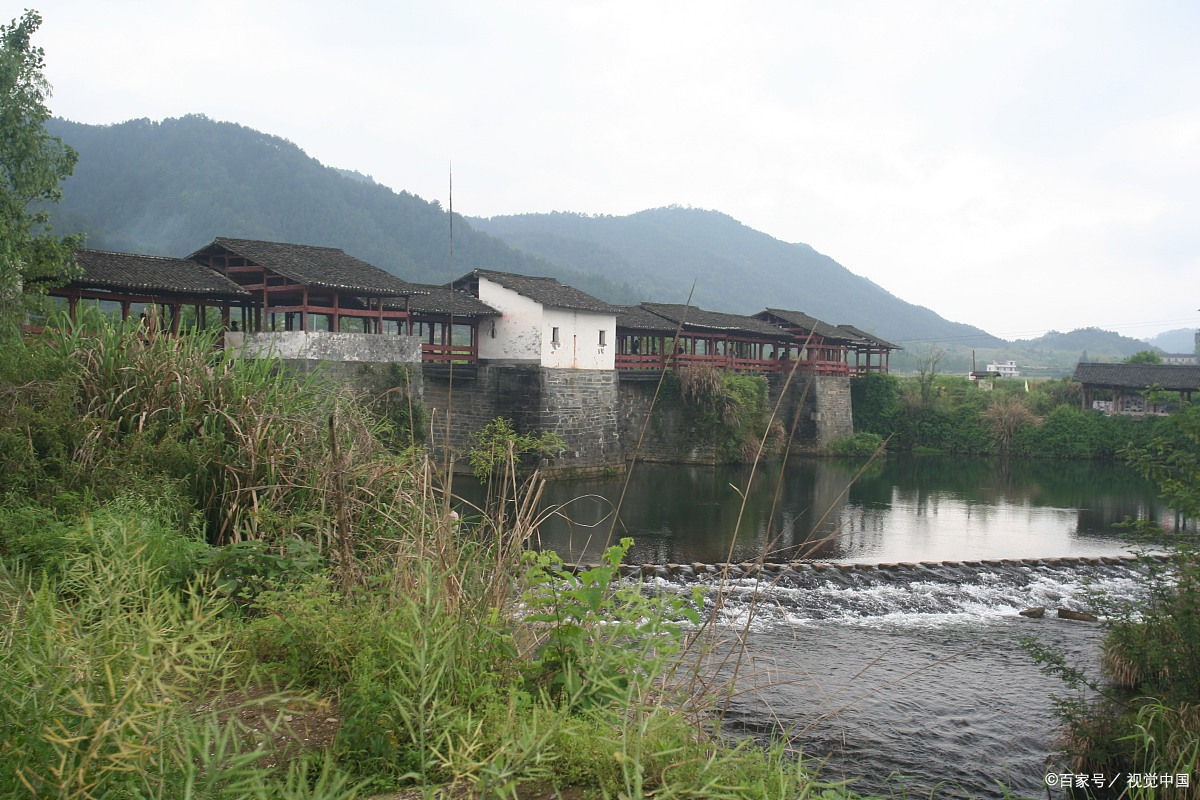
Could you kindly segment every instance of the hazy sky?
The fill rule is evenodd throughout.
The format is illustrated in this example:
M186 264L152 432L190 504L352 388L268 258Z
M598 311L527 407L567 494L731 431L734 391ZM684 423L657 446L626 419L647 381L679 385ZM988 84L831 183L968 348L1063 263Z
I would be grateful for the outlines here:
M327 165L358 170L389 186L446 204L452 163L455 210L472 217L557 210L618 215L671 204L717 209L781 240L806 243L904 299L1009 339L1092 325L1140 337L1200 321L1200 3L1025 0L770 2L677 1L398 2L29 0L45 19L35 41L45 49L55 115L90 124L200 113L284 137Z

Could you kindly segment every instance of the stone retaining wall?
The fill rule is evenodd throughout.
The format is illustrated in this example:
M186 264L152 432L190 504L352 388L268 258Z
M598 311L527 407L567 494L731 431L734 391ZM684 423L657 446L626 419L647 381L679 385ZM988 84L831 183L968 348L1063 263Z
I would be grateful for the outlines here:
M1067 557L1061 558L982 560L870 563L802 562L764 562L668 564L621 564L620 572L623 577L641 576L667 578L687 578L709 575L735 579L760 577L766 580L789 572L864 571L886 570L891 571L947 568L998 568L1018 566L1037 567L1123 565L1128 566L1136 563L1144 557L1132 556L1114 557ZM571 572L585 571L600 565L592 564L564 564L564 570ZM1165 560L1169 556L1149 556L1157 560Z

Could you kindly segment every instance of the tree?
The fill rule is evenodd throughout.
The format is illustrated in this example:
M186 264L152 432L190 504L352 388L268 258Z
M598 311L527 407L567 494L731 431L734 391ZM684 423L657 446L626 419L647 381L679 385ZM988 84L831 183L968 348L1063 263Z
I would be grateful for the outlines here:
M1151 350L1144 350L1133 354L1125 358L1122 363L1128 364L1149 365L1157 365L1161 363L1161 359L1157 353Z
M67 276L73 262L72 251L79 243L77 237L58 238L49 234L48 214L41 206L61 197L60 182L71 174L77 158L75 151L45 131L44 124L51 116L45 102L51 90L43 74L44 52L30 41L42 20L38 12L30 10L9 25L0 25L0 324L9 329L23 318L26 290L37 291L51 281Z
M917 353L915 370L920 394L920 398L922 406L927 406L931 403L933 385L940 371L940 364L945 355L945 351L940 346L930 346Z

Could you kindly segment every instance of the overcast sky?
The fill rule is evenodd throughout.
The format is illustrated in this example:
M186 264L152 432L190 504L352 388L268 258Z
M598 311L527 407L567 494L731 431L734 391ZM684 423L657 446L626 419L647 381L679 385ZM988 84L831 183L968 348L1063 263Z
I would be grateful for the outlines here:
M586 1L398 2L28 0L45 18L35 41L45 49L55 115L92 124L200 113L289 139L324 164L367 173L383 184L446 204L452 163L455 211L472 216L558 211L622 215L669 203L718 210L781 240L808 244L904 299L1011 340L1093 325L1142 338L1200 321L1200 2L838 0L834 2Z

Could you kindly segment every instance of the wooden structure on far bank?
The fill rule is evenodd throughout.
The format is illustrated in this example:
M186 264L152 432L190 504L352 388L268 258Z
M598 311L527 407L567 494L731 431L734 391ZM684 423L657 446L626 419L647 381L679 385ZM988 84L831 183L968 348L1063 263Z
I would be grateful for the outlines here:
M1090 408L1112 414L1138 416L1167 414L1169 408L1155 396L1166 393L1175 394L1181 403L1190 402L1193 393L1200 390L1200 365L1163 365L1078 363L1072 379L1082 385L1081 403L1084 409Z

